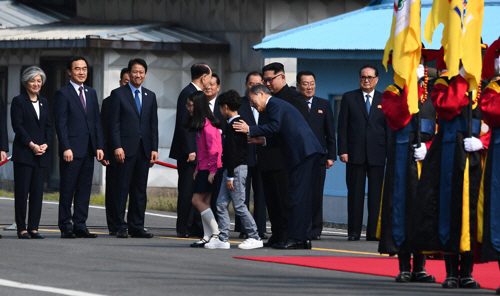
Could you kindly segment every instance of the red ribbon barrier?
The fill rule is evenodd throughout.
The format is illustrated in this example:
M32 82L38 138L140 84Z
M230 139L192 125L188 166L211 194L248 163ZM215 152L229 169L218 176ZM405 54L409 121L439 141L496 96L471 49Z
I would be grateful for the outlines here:
M1 162L0 161L0 166L2 166L10 160L12 156L9 156L8 158Z
M167 163L159 161L156 161L156 164L166 167L170 168L177 169L177 166Z

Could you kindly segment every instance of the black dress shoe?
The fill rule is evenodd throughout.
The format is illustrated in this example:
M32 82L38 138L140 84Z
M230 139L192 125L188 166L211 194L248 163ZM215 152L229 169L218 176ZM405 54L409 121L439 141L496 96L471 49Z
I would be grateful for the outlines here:
M321 236L319 235L314 235L314 237L313 235L311 239L314 240L321 240Z
M469 278L460 278L459 281L459 287L461 288L474 289L478 289L480 288L480 284L471 277L467 277Z
M426 273L426 271L423 271L419 272L413 272L411 281L413 282L428 283L435 283L436 281L435 277Z
M273 246L274 249L305 249L305 241L292 239L287 239L286 241L278 243Z
M359 237L355 237L349 236L348 239L348 241L358 241L361 239Z
M121 229L117 232L116 237L119 238L128 238L128 234L126 229Z
M147 231L143 229L143 230L133 232L129 233L132 238L152 238L155 236L152 233L148 232Z
M109 231L109 235L112 236L116 236L117 232L118 231Z
M179 233L178 231L177 236L179 238L189 238L189 235L185 233Z
M2 237L2 235L0 235L0 240Z
M61 231L61 238L66 238L64 239L68 238L73 239L71 238L76 238L76 237L72 231L70 230L66 230L68 231Z
M442 282L442 287L445 288L452 288L450 289L458 288L459 286L459 282L458 278L451 277L447 277L443 283Z
M97 234L90 233L87 229L82 230L76 229L73 230L75 236L78 238L97 238Z
M310 249L308 250L312 249L312 247L311 240L304 240L304 249Z
M190 247L195 248L204 248L205 244L209 242L207 241L206 240L202 238L200 241L195 242L191 244L190 243Z
M29 236L28 232L23 233L19 232L17 232L17 235L19 239L28 239L30 238L30 234Z
M29 232L30 237L34 239L44 239L44 236L42 235L37 231L35 232Z
M242 232L240 233L238 238L243 239L248 239L248 234L246 233Z
M406 283L411 281L412 276L411 272L408 272L404 271L399 273L395 280L395 281L401 283Z
M266 233L259 233L259 237L262 239L268 239L268 235L267 237Z

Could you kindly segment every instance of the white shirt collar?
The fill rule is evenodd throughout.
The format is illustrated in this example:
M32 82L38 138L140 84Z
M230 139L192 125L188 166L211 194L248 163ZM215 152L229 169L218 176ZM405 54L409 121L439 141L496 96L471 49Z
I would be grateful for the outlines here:
M366 103L366 96L367 94L370 95L370 102L372 102L374 97L375 90L374 89L371 93L367 93L363 91L362 90L363 96L363 97Z
M195 88L199 91L202 91L202 89L197 85L195 83L191 82L192 85L196 87Z
M272 99L272 96L270 96L266 101L266 107L268 103L269 101L271 97Z
M231 117L228 121L228 123L230 123L235 119L241 116L239 115L238 115Z

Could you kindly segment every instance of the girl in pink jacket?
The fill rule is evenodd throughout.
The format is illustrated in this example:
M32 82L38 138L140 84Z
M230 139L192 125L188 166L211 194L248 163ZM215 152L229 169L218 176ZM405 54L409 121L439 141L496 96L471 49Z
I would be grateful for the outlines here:
M218 168L222 168L222 143L219 120L214 116L209 107L206 95L202 91L198 91L191 94L188 98L186 106L189 112L190 116L186 122L185 126L190 131L196 133L197 159L197 165L193 177L195 181L193 191L192 203L197 208L200 213L203 226L204 236L200 241L191 244L191 247L202 247L212 239L218 239L219 229L213 213L210 207L210 201L212 193L214 190L214 178Z

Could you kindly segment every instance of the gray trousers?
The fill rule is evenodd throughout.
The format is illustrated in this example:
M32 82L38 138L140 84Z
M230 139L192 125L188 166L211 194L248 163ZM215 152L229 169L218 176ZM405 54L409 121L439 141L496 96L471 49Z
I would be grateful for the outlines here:
M229 237L230 220L228 208L230 202L232 201L234 206L235 214L241 218L242 230L248 234L249 238L259 239L256 224L247 207L245 204L245 194L247 171L247 165L240 165L234 169L234 182L233 180L234 190L228 190L226 186L227 174L227 170L224 170L222 181L218 198L217 199L217 209L219 232L220 230L219 238L223 241L227 241Z

